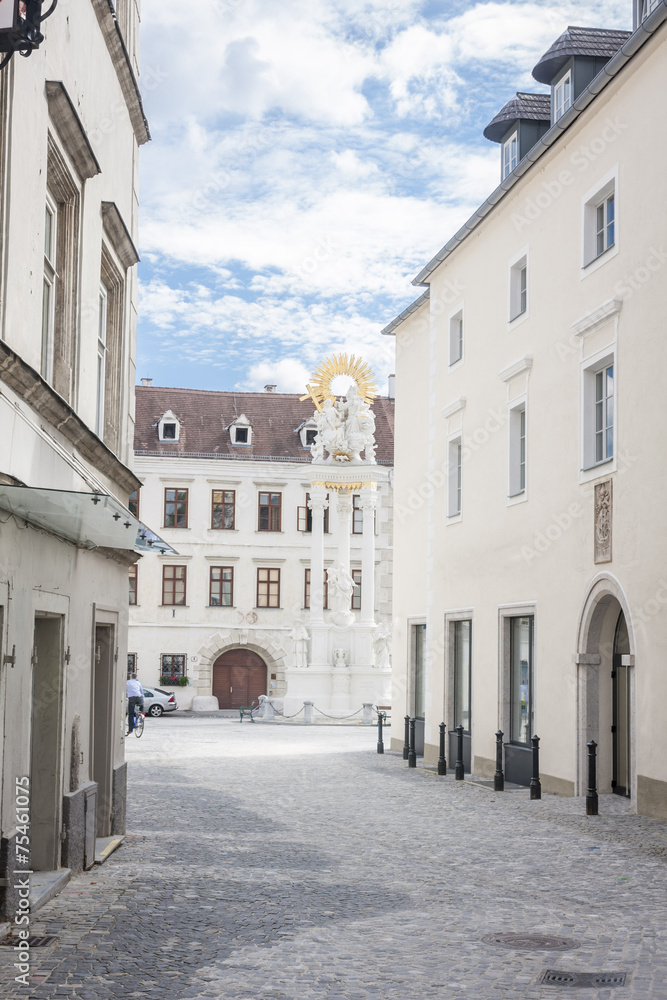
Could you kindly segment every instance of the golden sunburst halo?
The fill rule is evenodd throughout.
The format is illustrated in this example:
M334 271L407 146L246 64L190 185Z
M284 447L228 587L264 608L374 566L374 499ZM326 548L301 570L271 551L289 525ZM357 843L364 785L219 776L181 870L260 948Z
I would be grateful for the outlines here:
M341 375L349 376L355 384L358 393L369 405L378 394L378 389L373 371L370 365L354 355L340 354L326 359L313 373L311 381L306 387L308 391L300 400L312 399L318 411L321 411L324 402L328 399L334 402L336 397L332 389L332 384L335 378Z

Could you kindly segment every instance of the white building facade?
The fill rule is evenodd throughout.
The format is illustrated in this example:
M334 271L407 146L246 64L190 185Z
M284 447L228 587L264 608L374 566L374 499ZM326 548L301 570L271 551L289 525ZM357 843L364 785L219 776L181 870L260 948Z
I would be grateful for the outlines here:
M276 699L277 709L293 715L310 699L320 711L342 714L360 709L362 702L386 702L391 688L388 659L375 641L378 624L391 621L393 399L377 399L373 407L376 420L377 469L370 559L361 488L339 496L318 484L326 475L315 472L310 448L317 434L313 403L289 394L214 392L137 386L137 423L135 439L135 470L142 484L138 502L140 519L156 525L177 554L142 560L131 574L129 669L136 668L141 682L175 691L179 707L189 709L195 697L215 697L221 710L246 706L263 695ZM342 536L348 541L350 574L354 582L347 621L337 623L325 572L339 563ZM312 579L313 566L321 578L319 589Z
M544 95L516 95L484 132L501 147L501 186L414 280L428 290L383 331L397 339L393 746L403 746L402 714L422 720L425 759L437 760L440 722L448 727L447 762L457 757L451 729L463 725L465 768L489 779L495 772L496 731L503 732L505 777L524 785L530 781L532 737L539 735L543 789L567 795L586 793L588 744L597 743L599 791L626 795L640 813L667 818L667 576L667 544L661 517L667 454L660 388L666 315L667 211L663 187L667 137L665 107L647 98L667 87L667 4L654 2L636 9L634 32L568 28L534 68L535 79L550 88Z

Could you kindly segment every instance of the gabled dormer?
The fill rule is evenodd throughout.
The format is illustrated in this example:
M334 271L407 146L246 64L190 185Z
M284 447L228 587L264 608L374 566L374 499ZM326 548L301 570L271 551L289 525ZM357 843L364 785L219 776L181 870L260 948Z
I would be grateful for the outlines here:
M301 442L303 448L309 448L315 443L315 439L317 435L317 425L313 417L305 421L295 429L295 433L299 434Z
M484 136L490 140L501 144L501 179L507 177L515 168L520 161L550 127L550 115L551 99L549 94L517 93L515 98L506 104L484 130Z
M158 421L158 435L160 443L178 443L180 438L181 423L170 409Z
M245 414L242 414L226 427L229 431L230 435L231 444L237 446L250 446L252 442L252 426Z
M570 108L606 64L630 36L630 32L615 30L569 26L542 57L533 70L533 76L538 82L549 85L551 89L551 123L555 124Z

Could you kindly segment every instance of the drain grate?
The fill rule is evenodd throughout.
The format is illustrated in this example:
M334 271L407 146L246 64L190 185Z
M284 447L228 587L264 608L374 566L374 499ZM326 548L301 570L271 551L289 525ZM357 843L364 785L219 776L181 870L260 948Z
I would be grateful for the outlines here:
M627 974L620 972L599 973L583 972L572 972L560 970L548 969L542 977L540 983L572 987L609 987L626 985Z
M47 947L57 940L57 935L53 934L45 934L43 935L31 935L26 939L22 939L9 935L0 940L0 946L15 947L21 944L27 945L31 948Z
M488 935L482 939L486 943L515 949L528 950L567 950L579 947L579 941L552 935L544 935L524 933L497 933Z

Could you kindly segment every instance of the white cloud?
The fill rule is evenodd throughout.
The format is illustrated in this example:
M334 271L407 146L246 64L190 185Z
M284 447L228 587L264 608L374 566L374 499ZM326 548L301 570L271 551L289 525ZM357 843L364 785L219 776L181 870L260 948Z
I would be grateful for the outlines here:
M294 358L284 358L278 361L264 361L252 366L249 371L247 377L242 384L237 385L238 389L257 391L261 390L268 384L273 384L277 386L277 391L283 393L299 392L303 394L311 372L302 362Z

